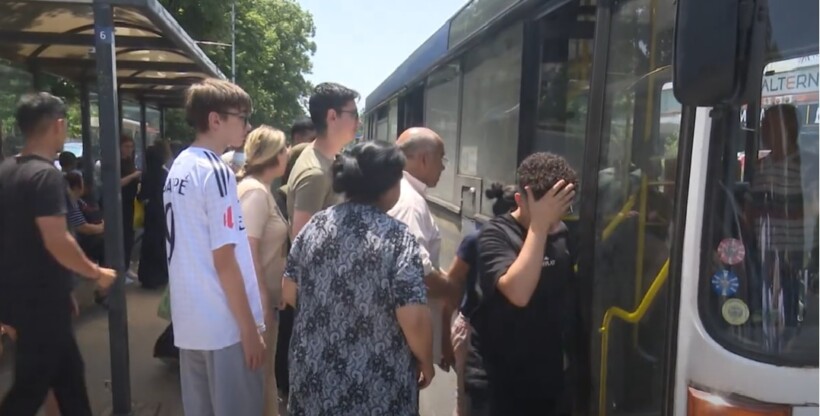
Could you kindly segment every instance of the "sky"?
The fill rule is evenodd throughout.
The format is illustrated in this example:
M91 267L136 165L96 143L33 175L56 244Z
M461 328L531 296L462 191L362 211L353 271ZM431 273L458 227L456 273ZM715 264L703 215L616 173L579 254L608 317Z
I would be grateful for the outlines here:
M316 32L314 40L318 48L313 58L313 73L306 76L314 85L326 81L338 82L359 92L361 96L359 107L364 107L365 98L385 79L419 46L465 4L467 0L296 0L299 4L313 15Z

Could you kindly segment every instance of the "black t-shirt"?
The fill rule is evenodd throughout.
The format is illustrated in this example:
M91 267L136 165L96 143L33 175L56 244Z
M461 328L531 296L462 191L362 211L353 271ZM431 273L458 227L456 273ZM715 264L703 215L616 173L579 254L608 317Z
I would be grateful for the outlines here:
M62 314L52 314L56 307L70 317L70 295L72 287L71 273L59 264L46 249L35 218L66 215L66 189L63 177L50 161L33 155L8 158L0 164L0 321L16 326L21 326L48 316L57 321Z
M506 409L514 409L534 403L556 400L562 395L564 386L564 348L567 328L574 312L574 295L570 281L574 278L573 259L568 242L568 230L564 224L548 236L540 279L528 305L522 308L514 305L497 289L497 283L517 258L528 231L508 213L488 221L482 229L478 239L478 286L481 292L478 306L470 319L472 330L465 374L465 382L468 390L487 390L496 401L507 401Z

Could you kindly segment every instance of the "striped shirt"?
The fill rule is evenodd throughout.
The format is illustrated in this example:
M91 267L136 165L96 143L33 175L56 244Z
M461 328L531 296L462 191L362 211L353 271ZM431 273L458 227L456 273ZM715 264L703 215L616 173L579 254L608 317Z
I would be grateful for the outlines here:
M757 173L752 182L752 194L755 217L756 230L761 248L774 251L803 251L805 242L803 182L799 151L781 160L774 160L773 156L768 156L761 160Z
M74 201L66 194L66 205L67 209L66 218L69 229L73 232L79 227L87 223L83 214L78 205L76 201Z

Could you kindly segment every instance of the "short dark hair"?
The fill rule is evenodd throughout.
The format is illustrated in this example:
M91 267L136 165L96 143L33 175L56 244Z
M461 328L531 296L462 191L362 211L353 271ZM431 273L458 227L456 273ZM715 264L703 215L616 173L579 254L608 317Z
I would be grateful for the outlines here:
M228 81L216 79L206 79L189 87L186 92L185 103L186 122L198 132L203 133L209 129L209 122L208 117L212 111L223 115L231 109L248 113L252 112L252 101L249 95L240 87Z
M307 118L303 118L295 122L292 126L290 132L290 138L292 139L298 134L316 130L315 129L314 125L311 120Z
M519 191L525 195L525 187L529 186L531 189L535 198L539 199L559 181L563 180L569 184L577 184L578 179L576 173L565 158L552 153L544 152L540 152L529 155L518 168L517 172Z
M344 193L348 199L360 202L369 203L374 202L402 179L405 159L403 154L396 145L383 141L369 141L359 143L343 153L337 156L332 166L333 180L333 190L338 193Z
M35 133L42 122L48 120L53 120L66 117L67 113L66 106L62 99L46 92L23 94L17 105L15 117L17 125L23 135L27 137Z
M78 189L83 187L84 183L82 175L76 172L69 172L64 174L65 180L69 189Z
M290 174L294 167L296 162L303 151L310 143L300 143L290 148L289 156L284 175L283 175L282 179L283 183L287 183L289 179Z
M77 163L77 158L75 154L69 151L64 151L59 154L58 159L61 168L63 169L75 167Z
M326 132L327 128L327 114L329 110L340 111L348 102L357 100L360 96L358 92L336 83L321 83L315 87L309 101L309 109L310 117L316 130L320 134Z

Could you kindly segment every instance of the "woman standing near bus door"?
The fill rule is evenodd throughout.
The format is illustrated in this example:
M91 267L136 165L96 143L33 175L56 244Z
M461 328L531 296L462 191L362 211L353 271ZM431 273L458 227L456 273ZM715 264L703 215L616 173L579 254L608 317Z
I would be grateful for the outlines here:
M450 320L455 311L457 314L450 329L451 352L445 352L452 354L457 381L456 408L453 415L460 416L467 416L466 401L464 389L464 372L467 355L470 331L469 318L478 303L479 292L477 286L477 263L478 251L477 242L480 228L465 236L460 244L447 276L453 286L461 288L462 297L449 299L444 310L444 317ZM500 183L494 183L485 192L486 197L495 201L492 207L494 216L506 214L518 208L515 199L516 188L513 184L504 186Z
M264 366L265 416L277 416L279 402L275 372L275 361L278 331L277 309L280 309L282 284L286 255L286 244L288 237L288 226L271 192L271 184L284 174L288 158L288 152L284 132L268 126L260 126L249 134L244 145L245 161L238 174L239 182L237 187L242 211L242 217L248 237L262 299L266 330L264 335L267 348Z

